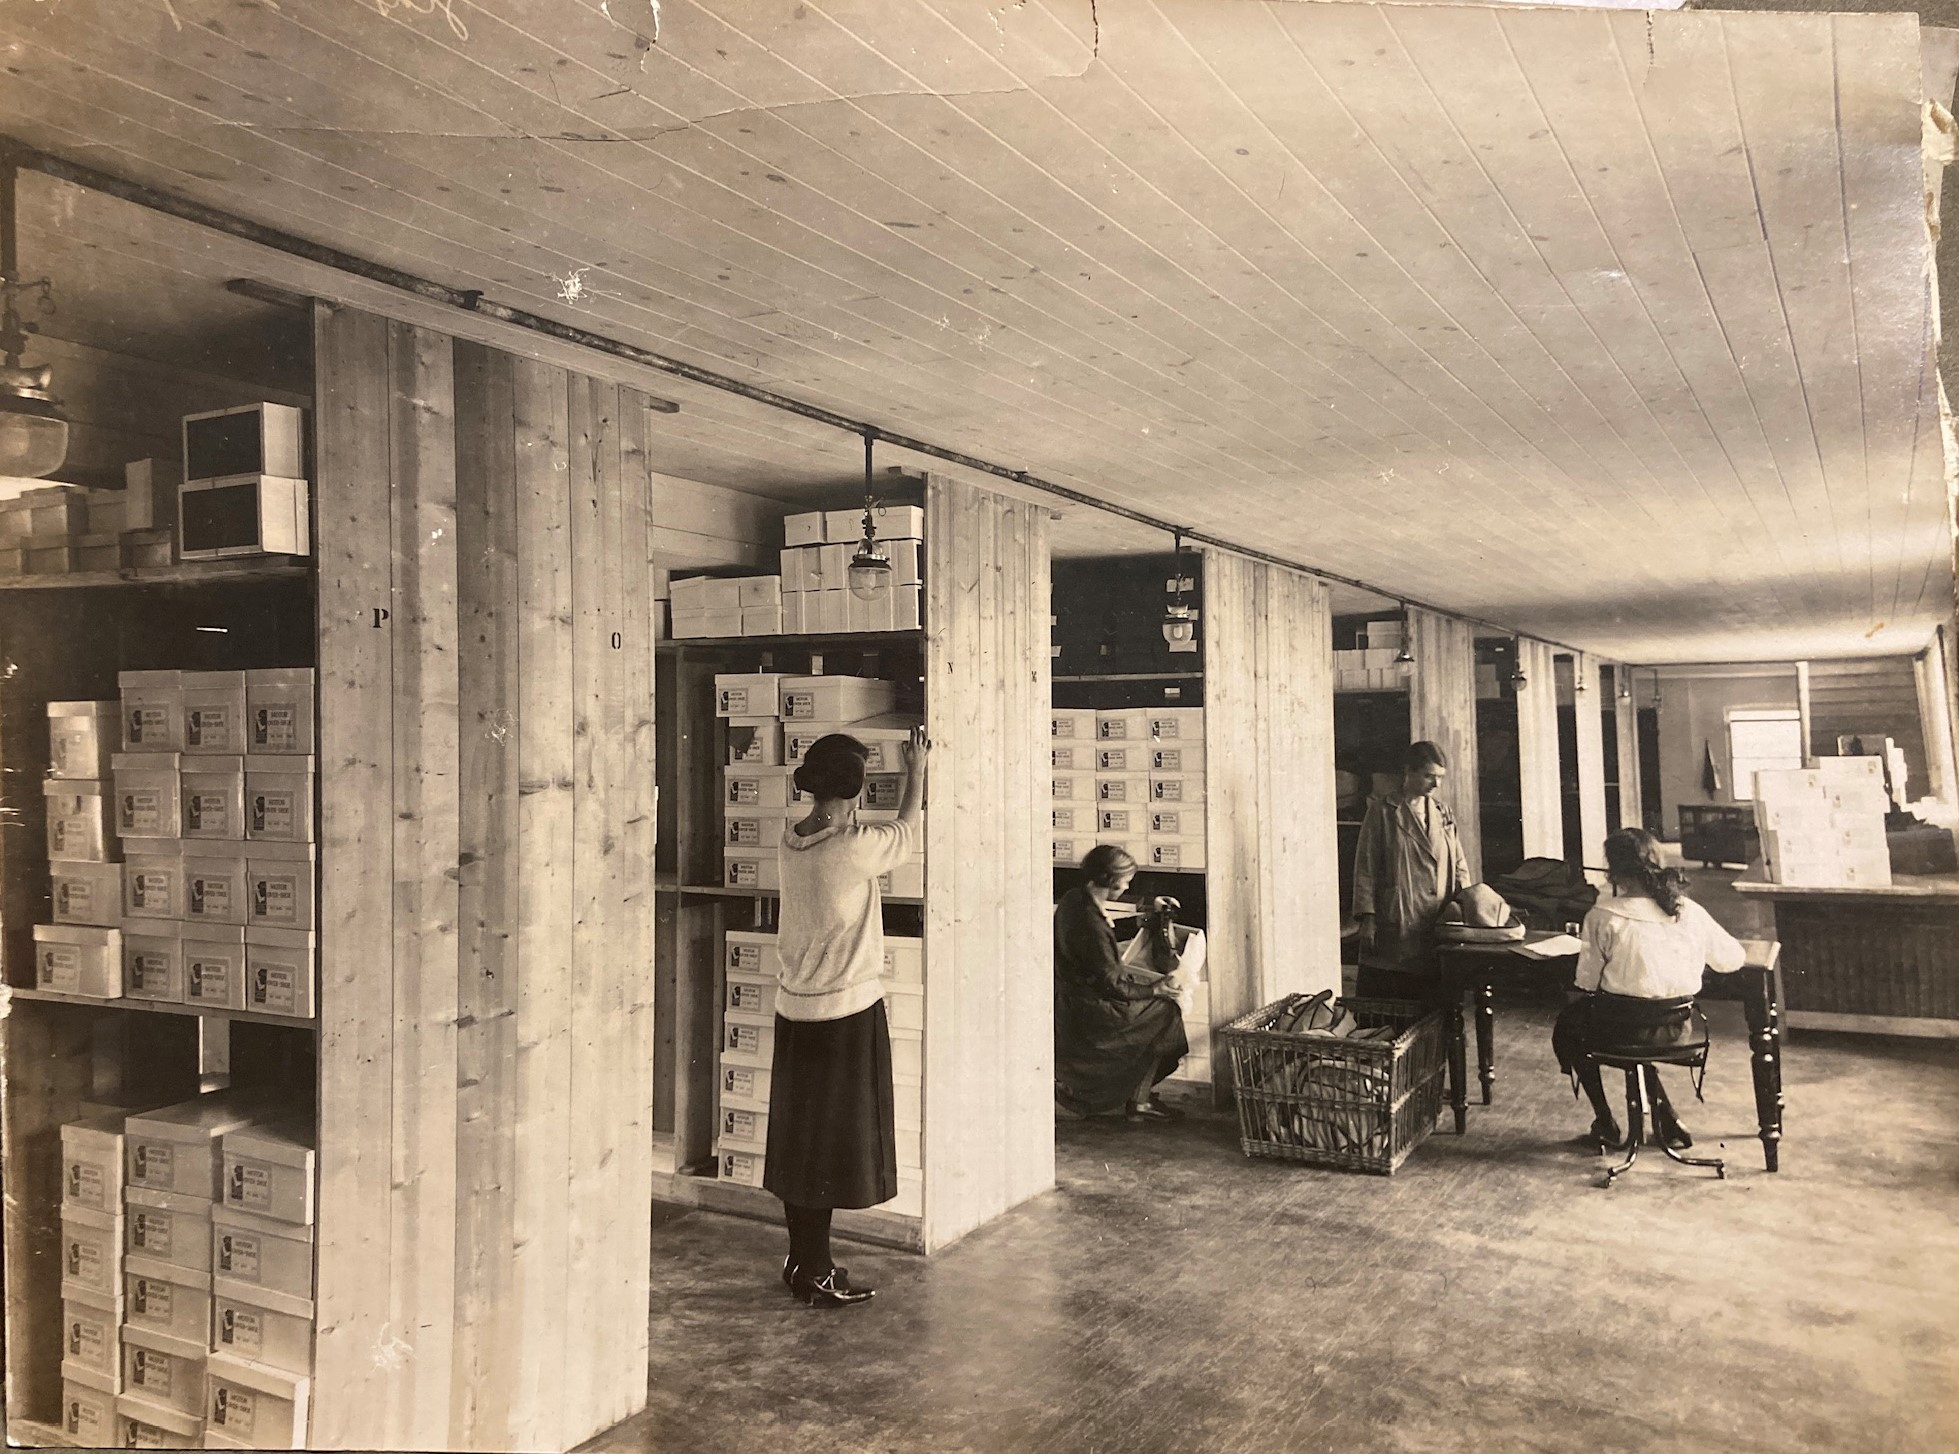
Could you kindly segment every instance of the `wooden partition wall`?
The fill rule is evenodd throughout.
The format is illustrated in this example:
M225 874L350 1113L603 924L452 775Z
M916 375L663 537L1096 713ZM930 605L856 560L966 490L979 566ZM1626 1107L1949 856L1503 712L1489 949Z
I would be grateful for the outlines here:
M1518 735L1523 826L1523 849L1526 856L1562 859L1565 853L1562 810L1555 651L1549 644L1519 637L1517 644L1517 664L1526 676L1526 684L1517 690Z
M1602 695L1601 676L1596 660L1586 653L1576 653L1571 657L1580 825L1579 861L1584 867L1604 869L1604 840L1608 834L1602 714L1606 704Z
M652 610L644 403L630 390L353 310L321 305L316 312L322 910L318 1323L312 1447L565 1450L643 1407L646 1388L653 922Z
M1453 814L1472 879L1482 878L1481 816L1474 632L1467 622L1412 607L1408 609L1410 654L1415 658L1409 675L1411 741L1432 741L1442 748L1451 766L1439 794Z
M925 691L928 732L933 745L927 787L924 1247L930 1253L1054 1184L1052 898L1050 721L1051 698L1049 517L1045 509L934 474L926 486Z
M1287 992L1340 988L1340 913L1333 753L1331 618L1326 587L1308 576L1209 549L1204 556L1208 906L1211 1022L1218 1026Z
M1609 826L1614 829L1643 826L1643 791L1638 742L1638 711L1632 685L1632 668L1624 663L1615 667L1615 714L1619 792L1617 817Z

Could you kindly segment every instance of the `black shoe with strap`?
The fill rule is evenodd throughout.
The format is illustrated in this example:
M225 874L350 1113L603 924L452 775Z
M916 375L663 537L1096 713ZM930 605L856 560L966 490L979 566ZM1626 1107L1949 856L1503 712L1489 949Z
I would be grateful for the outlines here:
M855 1289L850 1286L847 1268L833 1266L820 1278L816 1278L806 1269L798 1268L794 1275L792 1290L800 1301L807 1305L822 1307L845 1307L869 1301L874 1295L874 1289Z

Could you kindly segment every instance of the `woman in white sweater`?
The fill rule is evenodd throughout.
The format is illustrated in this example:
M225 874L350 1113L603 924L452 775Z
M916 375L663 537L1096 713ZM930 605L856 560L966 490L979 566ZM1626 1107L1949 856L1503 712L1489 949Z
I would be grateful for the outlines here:
M783 1202L791 1247L781 1275L793 1294L808 1305L835 1307L864 1302L873 1291L851 1286L847 1271L831 1261L829 1233L833 1209L877 1206L898 1194L890 1040L881 982L883 943L880 877L914 856L920 846L925 746L920 732L902 750L908 778L894 822L857 823L856 800L863 790L868 750L845 734L829 734L812 744L795 774L796 786L816 801L806 817L786 828L781 850L778 949L782 967L777 1000L764 1185Z
M1706 969L1729 973L1742 967L1746 955L1739 942L1685 895L1686 873L1663 865L1657 840L1642 829L1626 829L1610 835L1605 844L1611 892L1586 916L1573 988L1581 993L1559 1014L1551 1041L1560 1066L1585 1092L1595 1113L1589 1139L1610 1150L1623 1146L1623 1137L1604 1092L1598 1067L1584 1057L1595 1052L1662 1049L1705 1038L1706 1026L1694 1003ZM1692 1138L1678 1120L1654 1066L1644 1068L1655 1127L1664 1144L1678 1150L1691 1146Z

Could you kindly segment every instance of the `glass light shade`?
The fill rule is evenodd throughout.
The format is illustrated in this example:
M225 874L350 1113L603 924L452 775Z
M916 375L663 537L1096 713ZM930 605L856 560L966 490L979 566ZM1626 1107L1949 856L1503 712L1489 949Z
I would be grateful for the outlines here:
M1395 666L1412 666L1415 660L1409 648L1404 644L1399 651L1394 659Z
M1520 690L1528 686L1528 677L1520 666L1511 673L1509 680L1513 687Z
M67 454L69 423L46 392L49 371L44 367L38 369L0 368L0 475L39 479L60 468Z
M1162 623L1162 631L1165 641L1172 645L1186 644L1193 640L1195 632L1195 622L1187 606L1173 605L1167 608Z
M850 562L847 573L848 590L858 599L868 601L875 600L889 588L892 572L891 564L874 541L868 539L861 544Z

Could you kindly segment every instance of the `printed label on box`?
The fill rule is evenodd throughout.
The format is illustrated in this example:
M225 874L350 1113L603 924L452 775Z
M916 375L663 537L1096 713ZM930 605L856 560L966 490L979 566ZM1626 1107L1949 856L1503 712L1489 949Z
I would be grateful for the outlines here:
M731 983L728 987L728 1008L732 1010L758 1012L764 1008L766 990L765 986L749 984Z
M759 1054L761 1046L762 1027L738 1024L729 1024L726 1028L726 1049L731 1052L746 1054Z
M1125 833L1131 831L1132 814L1128 809L1104 810L1098 814L1098 827L1100 832Z
M193 875L187 881L187 914L194 918L229 916L231 910L230 897L230 879L225 876L213 876Z
M1120 772L1130 770L1130 759L1132 755L1128 748L1105 748L1097 751L1097 766L1100 770Z
M154 1183L167 1186L174 1180L174 1149L167 1143L154 1143L136 1142L132 1154L132 1177L139 1182Z
M206 707L189 710L186 714L186 746L226 749L232 748L235 737L235 731L230 711L224 707Z
M174 1219L170 1215L146 1210L134 1210L131 1215L131 1247L166 1260L172 1252Z
M186 995L189 1000L201 1002L224 1002L230 1000L230 982L234 966L229 960L213 957L198 957L190 960L186 967Z
M761 787L759 781L754 779L730 779L728 786L728 801L732 804L747 806L759 806L761 795Z
M167 1431L132 1417L126 1417L123 1421L127 1427L124 1447L134 1449L162 1449L171 1447Z
M220 836L235 836L235 827L229 821L229 796L222 791L212 792L194 792L187 795L184 805L186 833L208 833Z
M112 1325L99 1319L83 1316L70 1317L68 1324L67 1355L96 1367L107 1367L112 1357L110 1339Z
M101 1167L93 1163L79 1161L70 1164L68 1171L68 1187L66 1200L75 1204L107 1210L108 1205L108 1182Z
M166 871L144 870L129 874L129 892L132 908L151 910L162 917L169 917L173 914L171 889L172 875Z
M253 731L253 746L275 753L296 751L298 743L298 712L294 705L274 703L257 709L254 716Z
M759 819L729 819L727 841L730 846L742 846L753 847L762 845L764 836L764 821Z
M752 1069L728 1068L723 1071L723 1094L752 1098L756 1095L756 1084L758 1072Z
M273 1178L271 1170L265 1164L241 1161L233 1164L227 1188L227 1203L263 1211L271 1206Z
M289 790L269 790L253 794L252 798L250 832L255 836L291 837L295 832L297 813L298 795Z
M737 1139L751 1141L756 1139L759 1126L758 1113L752 1110L740 1109L730 1109L723 1113L723 1133Z
M88 824L85 819L50 819L51 846L55 853L67 853L71 848L80 849L89 842Z
M262 1351L263 1337L262 1316L256 1312L233 1306L226 1306L218 1316L220 1343L246 1354L255 1354Z
M1130 800L1132 785L1124 780L1098 780L1097 785L1097 793L1099 800L1106 802L1125 802Z
M118 794L118 827L124 833L133 836L157 836L163 827L166 797L160 790L145 788L125 791Z
M252 888L253 897L252 914L255 918L286 923L297 923L299 874L282 871L255 876Z
M1184 797L1184 785L1180 780L1167 779L1163 780L1153 780L1151 784L1151 796L1158 801L1182 801Z
M114 1268L107 1256L107 1249L92 1237L69 1237L66 1242L65 1277L91 1287L108 1287Z
M757 944L734 943L728 946L728 968L735 971L750 972L761 972L763 968L763 956L764 946Z
M254 1435L256 1397L254 1393L228 1384L220 1384L214 1392L211 1413L212 1422L227 1429L243 1440Z
M161 994L169 991L171 960L167 951L138 952L128 962L134 978L136 990Z
M901 779L894 777L874 777L866 779L862 797L862 806L877 810L897 810L901 804L903 783Z
M295 966L260 962L252 967L251 1001L254 1006L278 1013L298 1014L300 969Z
M1201 831L1201 822L1193 821L1193 815L1180 811L1161 811L1150 814L1149 832L1154 835L1178 836L1184 834L1195 834Z
M139 1277L134 1280L131 1290L131 1309L133 1317L167 1325L171 1319L174 1289L170 1284Z
M813 693L805 691L788 691L782 694L783 714L786 719L809 720L815 718L815 697Z
M1057 739L1073 739L1076 735L1076 719L1059 717L1051 719L1051 736Z
M751 697L755 694L747 687L723 688L719 693L719 708L721 716L740 717L773 715L775 704L775 695L772 691L761 694L766 700L755 703L755 711L750 709ZM765 705L768 711L762 710Z
M167 1400L172 1393L173 1377L172 1360L166 1355L148 1349L136 1348L132 1354L131 1382L157 1394Z
M741 887L753 887L759 883L760 867L758 860L738 860L728 861L728 882L730 886Z
M1130 725L1127 719L1119 718L1105 718L1097 720L1098 739L1106 741L1127 739L1130 734Z
M1051 749L1051 769L1057 771L1081 771L1093 769L1094 764L1093 756L1089 748L1064 745Z
M92 919L95 913L95 906L93 902L93 885L85 880L64 880L55 885L56 917L86 920Z
M80 985L81 967L79 950L73 946L54 944L40 945L39 961L40 965L39 982L40 987L71 993L79 991Z
M169 738L169 714L165 707L157 705L139 705L130 710L127 720L127 728L131 745L149 742L167 742Z
M1166 772L1183 772L1185 759L1195 755L1182 748L1157 749L1151 754L1152 766L1155 770Z
M218 1245L218 1270L240 1280L255 1282L260 1281L260 1238L254 1234L233 1231L220 1234Z
M114 1432L103 1424L104 1405L79 1398L71 1398L66 1401L65 1431L76 1438L82 1447L105 1447L105 1436Z

